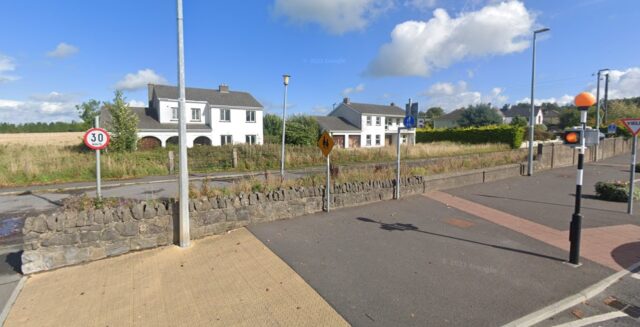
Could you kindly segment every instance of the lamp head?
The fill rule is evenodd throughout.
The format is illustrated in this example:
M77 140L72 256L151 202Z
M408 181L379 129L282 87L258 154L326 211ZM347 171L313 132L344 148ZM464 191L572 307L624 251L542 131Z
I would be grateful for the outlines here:
M286 74L284 75L283 76L283 82L286 87L289 83L290 75Z
M591 93L587 92L582 92L575 97L575 105L581 110L586 110L590 107L594 105L596 103L596 99L595 98Z
M550 30L550 28L544 28L534 31L534 35L535 34L546 32Z

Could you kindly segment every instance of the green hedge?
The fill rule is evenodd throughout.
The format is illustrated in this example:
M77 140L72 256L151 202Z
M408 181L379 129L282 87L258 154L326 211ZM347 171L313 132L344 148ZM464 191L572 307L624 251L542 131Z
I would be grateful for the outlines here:
M487 143L504 143L510 145L513 149L521 147L524 137L524 128L515 126L504 125L498 126L475 127L426 130L423 129L416 132L416 141L419 143L425 143L437 141L450 141L454 142L478 144Z
M596 194L600 199L610 201L624 202L628 201L629 193L629 182L615 181L617 182L597 182L595 186ZM640 198L640 190L634 190L634 199Z

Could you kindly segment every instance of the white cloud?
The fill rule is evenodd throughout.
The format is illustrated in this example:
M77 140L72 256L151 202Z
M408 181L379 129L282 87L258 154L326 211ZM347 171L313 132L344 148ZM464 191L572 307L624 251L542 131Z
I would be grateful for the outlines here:
M300 24L309 23L318 24L331 33L336 34L341 34L352 31L363 30L375 17L393 7L393 0L297 0L275 0L274 9L274 13L279 16L286 16L291 22Z
M561 106L573 103L574 99L574 97L567 94L564 95L558 98L554 97L546 98L539 99L539 98L534 100L534 105L540 105L543 103L555 103ZM530 103L531 101L529 97L526 97L516 102L517 103Z
M79 50L78 48L72 45L62 42L58 44L54 50L47 52L47 56L49 57L60 58L65 58L73 55L77 53Z
M119 90L136 90L141 89L147 87L147 84L166 84L167 80L163 77L154 72L152 69L143 69L145 70L140 70L136 73L130 73L125 75L123 79L122 79L116 83L115 88Z
M408 0L405 2L405 6L413 7L414 8L425 11L426 10L436 7L438 0Z
M361 83L354 87L350 87L346 88L342 91L342 95L345 97L349 96L349 95L363 92L365 89L365 88L364 84Z
M8 75L5 73L14 71L16 66L14 61L13 58L7 56L0 53L0 83L8 82L13 81L19 79L19 77L11 75Z
M44 95L35 95L24 101L8 99L0 99L0 121L11 123L40 122L79 120L75 107L77 103L74 96L63 94L56 92L52 92Z
M609 73L609 92L608 99L616 99L634 97L640 96L640 67L632 67L623 71L617 70L611 70ZM601 85L601 96L604 96L604 76ZM596 92L595 85L591 91L595 96Z
M147 103L143 101L135 100L131 100L128 102L128 106L133 107L147 107Z
M469 91L466 81L460 81L456 84L450 83L437 83L433 85L426 91L422 94L429 97L428 104L429 107L437 106L441 107L446 111L450 111L471 105L482 103L490 103L494 106L500 106L508 101L508 97L503 94L503 89L497 87L492 89L490 93L485 95L477 91Z
M378 55L369 65L367 73L376 76L429 76L434 70L446 68L455 63L468 58L506 54L522 51L529 46L528 37L535 21L535 16L525 8L524 4L518 1L509 1L488 5L477 11L463 13L453 18L442 8L434 10L433 17L427 21L407 21L397 25L391 33L391 41L380 48Z

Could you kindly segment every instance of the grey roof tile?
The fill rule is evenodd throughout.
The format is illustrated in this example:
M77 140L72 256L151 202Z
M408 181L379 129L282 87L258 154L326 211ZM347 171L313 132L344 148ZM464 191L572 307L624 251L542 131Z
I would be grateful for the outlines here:
M342 103L352 109L360 113L365 114L385 115L400 116L405 116L405 111L398 106L370 104L358 103L349 102L351 103Z
M361 131L357 126L353 125L341 117L329 116L314 116L314 117L320 126L323 130L332 131Z
M186 96L187 100L198 101L207 101L212 107L217 105L222 106L239 107L264 108L250 93L237 91L219 92L219 90L198 88L186 88ZM174 86L160 85L155 85L151 84L149 87L149 92L153 93L154 91L158 98L178 99L179 93L178 88Z

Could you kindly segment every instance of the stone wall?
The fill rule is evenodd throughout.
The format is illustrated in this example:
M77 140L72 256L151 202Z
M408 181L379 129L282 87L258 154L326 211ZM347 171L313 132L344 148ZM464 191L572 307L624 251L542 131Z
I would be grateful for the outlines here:
M70 208L61 209L50 214L27 218L23 229L24 239L24 251L22 257L22 272L27 274L100 259L129 252L177 243L178 204L172 201L137 202L124 203L111 208L97 209L83 211ZM194 199L190 201L190 232L193 239L218 234L250 224L296 217L321 211L325 208L323 186L281 189L267 193L253 193L222 197ZM424 177L410 177L401 179L401 197L436 190L487 182L521 175L525 170L527 164L513 164L498 167ZM384 180L349 183L334 185L332 192L332 208L355 206L377 201L394 199L395 180ZM542 146L537 156L536 169L550 169L574 164L578 160L573 149L560 144ZM604 140L598 151L602 158L629 152L631 143L620 138Z

